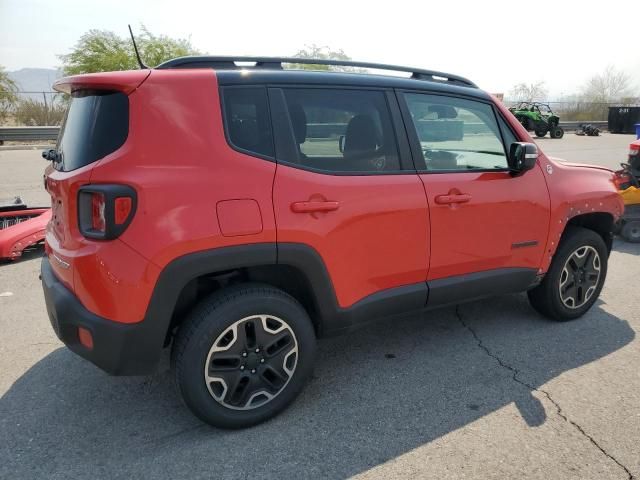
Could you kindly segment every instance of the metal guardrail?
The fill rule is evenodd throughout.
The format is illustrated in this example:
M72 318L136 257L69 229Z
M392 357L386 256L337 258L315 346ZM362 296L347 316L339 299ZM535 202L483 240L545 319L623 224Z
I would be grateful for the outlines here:
M472 134L487 133L490 131L487 125L483 123L478 123L455 121L451 121L443 122L427 120L418 120L418 129L427 128L432 131L437 126L436 134L442 132L443 127L455 124L455 128L460 129L459 135L466 134ZM307 136L312 139L329 138L345 134L347 123L325 123L321 124L315 123L309 123L307 126ZM589 124L602 130L608 129L608 121L561 121L560 126L567 132L571 132L577 129L584 124ZM450 130L449 135L454 133Z
M57 139L60 126L37 126L35 127L0 127L0 143L4 141L24 141L47 140L53 140Z
M30 141L53 140L57 139L59 128L58 126L37 126L35 127L0 127L0 144L5 141ZM309 129L310 137L327 137L342 134L346 128L346 124L328 124L324 125L316 124L310 124ZM608 125L608 121L561 121L560 124L566 131L571 131L576 129L583 124L589 124L601 129L606 129ZM468 131L469 123L465 127L465 131Z
M487 133L490 131L486 124L480 123L465 122L457 121L443 122L427 120L418 120L418 129L438 127L436 132L441 132L444 125L457 124L455 128L461 128L460 132L464 131L464 134L470 134ZM344 135L347 127L347 123L309 123L307 126L307 136L312 139L327 138L336 137L340 135ZM608 125L608 121L561 121L560 125L567 133L577 129L584 124L589 124L602 130L607 129Z

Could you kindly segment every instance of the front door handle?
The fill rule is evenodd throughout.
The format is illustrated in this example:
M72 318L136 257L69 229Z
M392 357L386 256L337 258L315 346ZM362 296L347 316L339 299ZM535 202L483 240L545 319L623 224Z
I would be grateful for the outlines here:
M471 195L467 194L449 194L445 195L439 195L435 197L435 203L444 205L449 204L465 203L471 201Z
M303 201L301 202L295 202L291 204L291 210L296 213L304 213L325 212L334 211L338 209L340 204L336 201Z

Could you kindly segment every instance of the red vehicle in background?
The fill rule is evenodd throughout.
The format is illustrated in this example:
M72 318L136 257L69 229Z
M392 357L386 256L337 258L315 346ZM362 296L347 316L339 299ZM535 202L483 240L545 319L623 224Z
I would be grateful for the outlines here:
M627 162L621 164L621 169L616 172L616 184L619 190L625 190L631 186L639 187L640 181L640 138L629 145L629 153Z
M57 81L55 88L72 96L56 149L47 153L46 187L52 198L52 219L47 228L42 282L51 325L67 347L113 375L135 375L152 373L165 347L170 347L177 384L188 407L205 422L228 429L249 426L273 417L294 399L311 375L317 338L366 327L371 321L505 293L527 291L532 306L548 318L564 321L580 317L593 306L605 281L613 228L624 208L611 171L601 167L558 163L539 151L524 128L504 106L464 77L445 73L377 64L305 59L186 57L167 62L153 69L74 76ZM411 78L368 74L283 70L282 65L305 63L408 72Z
M623 215L618 222L616 226L616 231L627 241L635 243L640 243L640 138L630 144L628 163L621 164L622 169L617 171L615 181L625 205L625 210Z
M629 152L629 156L627 164L629 167L629 173L637 180L635 181L640 181L640 138L630 144Z
M27 207L18 196L12 202L4 204L0 204L0 261L5 260L14 260L20 257L25 250L44 241L46 225L51 218L51 212L49 207Z

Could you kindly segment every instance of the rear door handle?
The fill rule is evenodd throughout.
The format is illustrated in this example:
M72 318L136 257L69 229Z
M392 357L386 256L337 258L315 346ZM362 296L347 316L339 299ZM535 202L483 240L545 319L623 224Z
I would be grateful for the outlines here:
M435 203L440 204L448 204L465 203L471 200L471 195L467 194L449 194L445 195L439 195L435 197Z
M302 213L325 212L334 211L338 209L340 204L336 201L304 201L302 202L295 202L291 204L291 210L296 213Z

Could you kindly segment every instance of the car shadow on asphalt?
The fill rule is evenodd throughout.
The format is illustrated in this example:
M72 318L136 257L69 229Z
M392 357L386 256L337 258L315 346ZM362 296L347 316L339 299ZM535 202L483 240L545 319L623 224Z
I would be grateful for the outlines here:
M530 308L524 295L511 295L376 324L349 335L321 341L315 376L296 402L285 413L262 425L242 431L222 431L205 426L189 414L175 390L166 362L159 373L150 377L112 378L62 347L44 357L14 383L0 400L0 478L48 477L145 478L205 477L210 478L315 478L319 477L342 478L360 473L443 436L514 402L528 426L542 425L550 413L531 393L565 372L587 364L619 350L633 340L634 332L626 322L606 312L602 301L579 321L560 323L545 320Z

